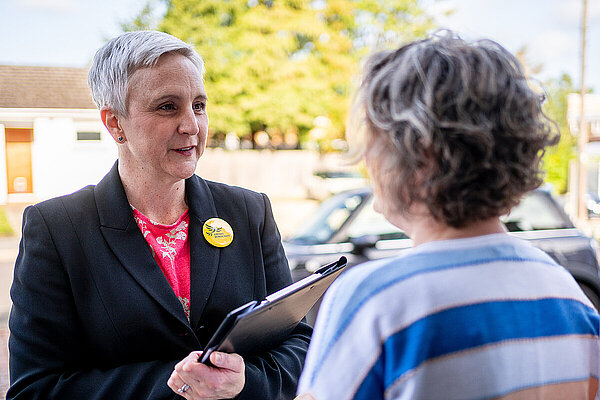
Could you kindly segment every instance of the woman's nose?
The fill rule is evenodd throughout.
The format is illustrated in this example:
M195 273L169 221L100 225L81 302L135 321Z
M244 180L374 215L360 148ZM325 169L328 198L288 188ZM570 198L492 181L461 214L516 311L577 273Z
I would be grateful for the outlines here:
M196 114L192 108L190 108L184 112L181 118L180 123L178 129L179 133L183 134L196 135L199 133L200 128L198 119L198 115Z

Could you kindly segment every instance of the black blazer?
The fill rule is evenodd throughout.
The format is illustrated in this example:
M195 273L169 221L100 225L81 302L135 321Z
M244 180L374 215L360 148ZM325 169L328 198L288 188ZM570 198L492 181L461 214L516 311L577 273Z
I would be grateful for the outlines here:
M172 399L177 397L166 384L175 364L192 351L202 349L228 311L249 301L263 299L266 295L291 283L289 269L267 197L251 191L204 180L195 175L186 180L186 196L190 212L189 232L191 265L191 314L189 323L180 303L154 259L133 217L116 165L97 186L89 186L73 194L49 200L27 208L24 213L22 237L11 290L13 305L9 320L10 386L7 399ZM270 399L293 398L311 333L310 327L302 322L281 346L271 351L246 358L246 383L239 399ZM233 243L223 248L212 247L202 236L202 223L212 217L222 218L232 226L234 233Z

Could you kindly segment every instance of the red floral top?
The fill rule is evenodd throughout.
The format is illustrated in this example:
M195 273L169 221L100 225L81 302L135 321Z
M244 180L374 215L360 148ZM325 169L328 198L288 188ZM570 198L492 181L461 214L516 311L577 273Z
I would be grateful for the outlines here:
M132 207L135 220L151 249L154 258L158 264L181 303L188 319L190 318L190 251L188 235L189 221L189 209L172 225L164 225L154 222Z

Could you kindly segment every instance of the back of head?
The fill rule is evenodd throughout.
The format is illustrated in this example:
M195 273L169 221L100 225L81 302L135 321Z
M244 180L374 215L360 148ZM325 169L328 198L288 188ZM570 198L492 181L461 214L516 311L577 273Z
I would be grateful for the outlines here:
M404 212L415 202L425 203L434 218L450 226L460 227L472 222L498 216L506 212L518 202L524 193L541 185L540 160L545 147L558 141L554 125L542 112L542 97L530 88L518 60L497 43L486 40L469 43L446 31L430 38L405 45L396 50L377 53L370 58L365 69L353 112L360 120L354 129L362 127L366 133L367 145L363 152L373 163L374 171L398 212Z
M127 116L127 107L126 103L128 83L134 72L141 68L150 67L156 64L160 56L166 53L176 52L188 58L203 75L204 71L204 64L201 57L192 46L169 34L156 31L136 31L122 34L111 40L97 51L88 75L88 83L92 92L93 99L98 108L107 107L112 109L122 116Z

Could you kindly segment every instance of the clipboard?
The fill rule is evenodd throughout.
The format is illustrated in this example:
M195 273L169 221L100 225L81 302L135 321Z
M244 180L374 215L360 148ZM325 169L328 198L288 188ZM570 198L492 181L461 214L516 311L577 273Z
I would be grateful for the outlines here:
M262 301L251 301L231 311L225 318L205 347L198 362L210 365L209 356L214 351L239 354L245 356L276 347L291 333L312 307L322 296L331 284L340 274L348 262L344 256L337 261L323 266L310 275L269 295Z

